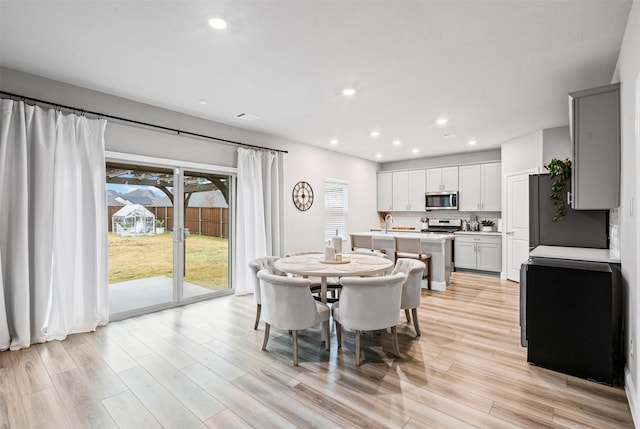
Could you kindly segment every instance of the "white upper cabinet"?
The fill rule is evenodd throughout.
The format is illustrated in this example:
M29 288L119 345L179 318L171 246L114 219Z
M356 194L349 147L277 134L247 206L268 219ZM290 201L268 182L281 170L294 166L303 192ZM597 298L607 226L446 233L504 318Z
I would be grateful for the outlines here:
M387 172L385 173L378 173L377 178L377 210L382 212L385 211L392 211L393 208L392 203L392 194L393 190L392 185L392 172Z
M459 211L501 211L501 163L489 163L484 164L468 165L459 167Z
M408 171L401 171L399 172L393 172L393 190L392 195L393 207L393 211L406 211L408 203Z
M408 210L413 211L425 211L425 170L415 170L413 171L409 171L409 178L408 183L409 187L408 192Z
M481 198L480 165L468 165L459 167L459 192L458 207L460 211L479 211Z
M458 191L458 177L459 173L457 165L452 167L434 168L426 169L426 192Z
M501 164L499 163L481 164L481 211L501 211Z
M393 172L393 193L392 200L393 211L424 211L425 207L425 201L424 197L425 189L425 170L414 170L412 171L405 171Z

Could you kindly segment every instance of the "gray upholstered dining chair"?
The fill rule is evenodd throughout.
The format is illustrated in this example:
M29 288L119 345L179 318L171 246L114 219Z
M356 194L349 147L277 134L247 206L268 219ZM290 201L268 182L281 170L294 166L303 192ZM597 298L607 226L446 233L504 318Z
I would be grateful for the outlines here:
M282 276L286 276L286 273L280 271L275 268L274 263L280 258L277 256L268 256L255 259L248 264L253 273L253 278L254 282L253 286L254 296L254 301L257 307L256 312L256 317L254 326L254 330L257 330L261 315L261 298L260 281L257 276L258 272L263 269L267 269L270 273Z
M432 256L430 253L422 252L422 247L420 238L410 237L396 237L394 239L394 244L395 250L394 255L396 260L399 258L405 258L416 259L425 263L426 269L423 273L422 278L427 280L427 288L431 290L432 262Z
M422 274L425 268L425 264L419 260L407 258L398 258L391 274L395 274L401 272L406 275L406 279L403 283L400 308L405 310L405 314L407 322L411 322L411 318L409 314L409 309L412 312L413 322L417 338L421 335L417 313L417 309L421 303L421 286Z
M306 329L322 323L323 327L326 349L330 350L329 326L330 308L325 304L314 300L309 287L311 282L307 279L277 276L270 273L267 269L258 271L258 276L260 280L263 312L262 316L265 322L265 332L262 350L266 351L271 326L281 329L290 330L293 336L293 365L298 366L298 353L297 330Z
M339 302L333 305L332 311L336 326L336 330L339 348L341 347L342 333L342 326L355 331L356 348L355 352L356 366L360 366L361 356L360 332L391 328L393 350L395 354L399 355L396 326L399 321L399 317L402 287L406 277L402 272L390 276L376 277L341 277L342 290Z
M364 253L385 254L384 250L374 248L373 236L369 234L350 234L351 248L352 252Z

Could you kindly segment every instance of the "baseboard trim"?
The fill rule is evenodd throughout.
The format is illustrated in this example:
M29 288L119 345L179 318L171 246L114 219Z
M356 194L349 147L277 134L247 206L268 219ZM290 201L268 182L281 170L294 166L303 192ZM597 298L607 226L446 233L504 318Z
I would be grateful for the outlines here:
M638 419L640 416L636 415L638 402L637 401L637 393L636 387L630 374L627 367L625 367L625 391L627 398L633 422L635 427L640 427Z

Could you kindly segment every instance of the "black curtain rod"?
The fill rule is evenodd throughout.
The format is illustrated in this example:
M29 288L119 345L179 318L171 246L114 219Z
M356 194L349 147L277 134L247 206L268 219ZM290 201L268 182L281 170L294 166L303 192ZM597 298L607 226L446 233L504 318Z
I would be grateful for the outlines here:
M197 133L182 130L145 122L135 120L116 116L73 107L21 95L1 90L0 89L0 93L11 97L20 99L24 101L31 101L36 104L45 104L60 109L65 109L82 113L83 114L90 114L102 118L102 117L149 127L175 133L179 135L184 135L212 140L244 147L261 150L288 153L288 151L284 150L270 148L234 141Z

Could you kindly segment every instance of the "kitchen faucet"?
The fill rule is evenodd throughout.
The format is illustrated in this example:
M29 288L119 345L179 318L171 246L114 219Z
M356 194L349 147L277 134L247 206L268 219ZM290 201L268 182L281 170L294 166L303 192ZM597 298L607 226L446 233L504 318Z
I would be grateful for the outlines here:
M393 218L390 213L385 216L385 234L387 234L387 233L389 222L393 222Z

